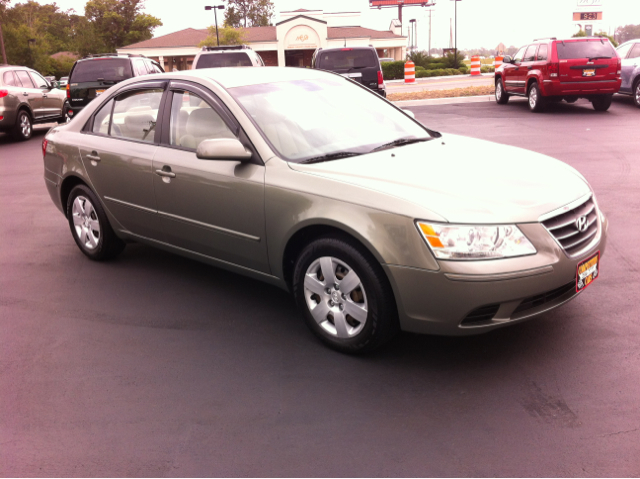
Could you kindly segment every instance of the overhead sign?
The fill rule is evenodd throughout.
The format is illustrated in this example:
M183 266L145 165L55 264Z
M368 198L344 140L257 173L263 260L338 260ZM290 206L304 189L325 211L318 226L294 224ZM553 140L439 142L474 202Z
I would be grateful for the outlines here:
M394 6L405 5L419 5L428 6L434 4L433 0L370 0L370 7Z
M577 0L577 6L582 7L602 6L602 4L603 0Z

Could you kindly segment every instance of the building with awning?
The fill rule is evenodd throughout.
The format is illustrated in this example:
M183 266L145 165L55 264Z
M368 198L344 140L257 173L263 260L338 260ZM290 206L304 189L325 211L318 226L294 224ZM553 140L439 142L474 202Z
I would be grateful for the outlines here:
M360 26L360 12L348 12L326 13L321 10L298 10L280 13L280 21L274 26L242 28L245 33L244 43L260 54L267 66L285 66L310 67L313 52L318 48L369 46L375 47L379 57L389 57L402 61L406 56L408 37L401 35L401 27L397 21L392 21L389 30L376 30ZM188 28L186 29L140 42L117 49L117 53L141 54L156 60L167 70L183 70L190 69L195 55L202 49L197 45L208 37L208 29L200 29Z

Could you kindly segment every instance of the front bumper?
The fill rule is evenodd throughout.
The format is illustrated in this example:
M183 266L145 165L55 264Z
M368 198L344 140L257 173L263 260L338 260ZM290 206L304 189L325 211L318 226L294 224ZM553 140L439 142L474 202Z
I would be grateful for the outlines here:
M397 302L401 327L405 331L421 333L447 335L464 335L477 334L525 320L561 305L577 296L575 285L577 265L600 251L601 258L605 248L608 224L606 218L599 212L599 227L597 235L587 250L574 257L569 257L541 224L518 225L537 248L538 254L517 258L480 261L439 261L440 269L436 271L393 265L383 265L392 285Z

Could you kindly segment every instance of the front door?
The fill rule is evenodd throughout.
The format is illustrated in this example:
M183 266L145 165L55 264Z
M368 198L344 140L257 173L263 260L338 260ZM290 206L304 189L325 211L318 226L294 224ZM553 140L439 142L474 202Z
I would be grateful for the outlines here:
M202 160L197 158L196 149L199 143L206 139L225 138L237 138L238 129L229 115L216 98L206 92L176 88L172 92L170 117L164 117L166 135L153 161L155 191L158 210L167 242L178 247L258 271L269 272L265 233L264 200L264 179L265 169L263 165L221 160Z
M524 58L525 47L522 47L513 58L513 63L506 64L503 71L504 77L505 90L512 93L524 93L524 87L520 78L522 76L521 67L523 56Z
M640 43L636 43L631 49L627 57L622 59L622 80L621 91L628 93L632 93L634 74L637 70L640 63Z

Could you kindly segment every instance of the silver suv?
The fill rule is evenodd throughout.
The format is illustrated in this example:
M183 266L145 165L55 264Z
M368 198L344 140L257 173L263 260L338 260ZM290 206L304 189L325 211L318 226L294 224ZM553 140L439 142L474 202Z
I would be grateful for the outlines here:
M20 66L0 65L0 131L6 131L12 133L15 138L22 141L27 140L32 136L32 124L53 122L64 123L69 121L66 92L54 88L52 84L41 75L32 69Z
M223 67L237 67L246 66L261 67L265 65L261 57L247 45L236 45L232 46L203 47L194 59L192 69L212 68Z

